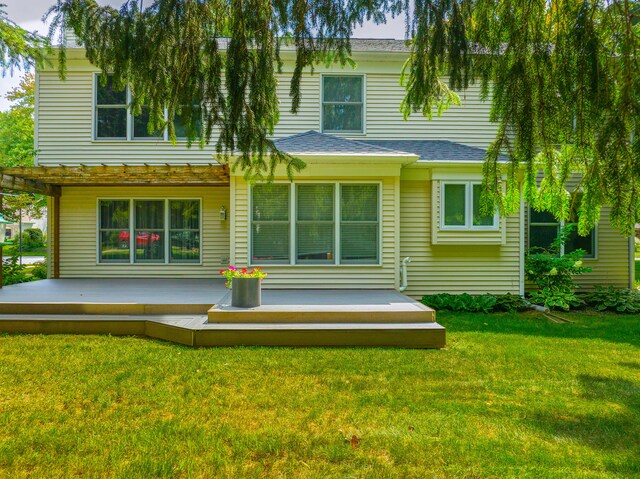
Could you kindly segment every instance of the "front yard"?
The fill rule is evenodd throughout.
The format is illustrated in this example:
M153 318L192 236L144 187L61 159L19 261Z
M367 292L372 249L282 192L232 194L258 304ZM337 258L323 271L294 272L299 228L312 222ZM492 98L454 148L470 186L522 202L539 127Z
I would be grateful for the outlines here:
M148 339L78 336L0 336L0 477L271 477L433 477L512 478L635 477L640 476L640 316L566 314L575 324L553 324L532 314L519 315L441 314L437 319L448 328L448 350L436 351L407 350L243 348L195 350Z

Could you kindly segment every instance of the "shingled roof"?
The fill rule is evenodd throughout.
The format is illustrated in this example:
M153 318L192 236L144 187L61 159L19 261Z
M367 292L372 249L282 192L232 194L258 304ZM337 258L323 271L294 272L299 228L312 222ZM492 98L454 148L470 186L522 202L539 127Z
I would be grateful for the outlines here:
M485 160L486 150L445 140L353 140L371 145L415 154L420 157L419 162L445 162L449 161L454 162L458 161L471 162L481 162ZM504 155L500 155L500 162L508 161L508 157Z
M304 155L338 155L405 156L414 156L409 152L401 151L386 147L382 145L377 145L362 141L357 141L322 133L312 130L302 133L278 139L274 142L277 148L286 153Z

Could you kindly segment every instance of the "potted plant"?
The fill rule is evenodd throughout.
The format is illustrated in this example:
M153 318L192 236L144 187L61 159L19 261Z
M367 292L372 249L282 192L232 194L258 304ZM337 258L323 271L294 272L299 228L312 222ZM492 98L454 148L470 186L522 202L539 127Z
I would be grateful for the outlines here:
M232 289L232 306L242 308L251 308L260 306L261 302L261 282L267 275L259 266L249 271L245 268L238 269L233 266L229 266L226 270L220 270L220 274L226 278L226 287Z

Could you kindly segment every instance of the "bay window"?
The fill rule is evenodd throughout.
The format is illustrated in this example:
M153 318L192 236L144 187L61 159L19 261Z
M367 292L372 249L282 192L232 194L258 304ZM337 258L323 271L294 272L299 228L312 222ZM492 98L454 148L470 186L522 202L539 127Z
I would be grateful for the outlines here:
M200 263L201 211L200 199L100 199L98 206L98 258L100 263Z
M293 185L286 184L256 185L251 190L251 264L326 265L380 264L380 231L379 184L341 183L302 183Z
M470 230L494 230L498 228L498 214L487 215L482 212L481 201L481 197L482 185L477 182L452 182L442 182L441 203L441 229L447 229Z

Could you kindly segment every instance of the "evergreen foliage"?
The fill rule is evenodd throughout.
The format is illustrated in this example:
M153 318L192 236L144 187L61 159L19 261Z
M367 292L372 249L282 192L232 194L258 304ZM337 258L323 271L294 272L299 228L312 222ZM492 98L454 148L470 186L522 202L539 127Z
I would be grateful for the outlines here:
M640 95L640 9L638 0L261 0L157 0L146 6L136 1L126 2L120 10L100 6L93 0L59 0L49 13L55 17L51 28L70 28L86 47L89 60L106 72L112 71L120 88L129 83L134 93L133 111L140 111L142 103L151 107L150 130L165 127L164 108L168 109L170 135L173 139L172 120L177 112L188 118L190 140L206 144L215 132L218 154L238 153L233 166L244 170L249 179L269 178L278 164L286 164L290 175L304 166L302 162L276 150L269 138L279 118L275 74L281 65L280 48L287 42L296 47L296 61L290 91L294 113L299 106L301 73L321 62L348 64L353 27L369 19L381 24L390 15L406 14L411 53L401 76L408 91L400 107L405 116L419 112L429 117L460 101L457 93L478 82L485 97L492 102L491 119L498 123L498 132L485 161L483 202L487 212L497 206L502 214L514 213L519 207L520 173L524 169L524 195L537 208L552 211L558 219L567 219L573 198L566 189L571 172L582 173L577 190L583 193L578 222L579 233L586 234L598 222L602 203L612 205L611 222L628 235L640 218L640 133ZM204 129L197 139L194 100L203 101ZM505 167L498 162L500 152L510 155L510 163ZM64 47L60 51L60 66L64 72ZM507 189L503 192L501 176L507 174ZM544 171L544 179L537 185L538 170Z
M11 75L15 69L20 69L27 70L35 64L42 64L48 51L48 40L35 33L29 32L16 24L8 18L4 9L6 5L0 2L0 71L3 77L8 71Z

